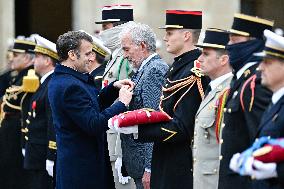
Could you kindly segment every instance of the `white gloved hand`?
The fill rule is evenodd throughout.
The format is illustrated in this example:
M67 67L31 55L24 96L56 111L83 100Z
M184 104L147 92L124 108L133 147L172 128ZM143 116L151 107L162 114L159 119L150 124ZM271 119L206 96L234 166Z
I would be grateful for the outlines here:
M132 177L126 176L128 177L124 177L121 172L122 162L122 158L120 157L119 156L115 162L115 169L117 170L119 181L121 184L127 184L131 178Z
M46 160L46 170L51 177L53 177L53 173L54 161L48 160Z
M25 158L25 148L22 148L22 154Z
M250 175L254 178L258 180L272 178L277 177L276 166L277 166L276 163L264 163L260 161L254 159L253 164L254 169L252 169Z
M118 127L117 124L114 124L114 125L116 132L126 134L134 134L136 133L137 135L138 131L138 125L131 126L125 127Z
M234 154L230 161L229 167L231 167L229 168L235 172L239 172L239 165L238 161L239 163L240 153L235 153L237 154Z

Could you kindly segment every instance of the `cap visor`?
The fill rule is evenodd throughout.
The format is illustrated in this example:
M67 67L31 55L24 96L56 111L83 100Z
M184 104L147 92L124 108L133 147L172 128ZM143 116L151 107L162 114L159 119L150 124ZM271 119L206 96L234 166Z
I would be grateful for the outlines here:
M109 19L105 20L95 21L96 24L101 24L111 22L118 22L121 20L119 19Z

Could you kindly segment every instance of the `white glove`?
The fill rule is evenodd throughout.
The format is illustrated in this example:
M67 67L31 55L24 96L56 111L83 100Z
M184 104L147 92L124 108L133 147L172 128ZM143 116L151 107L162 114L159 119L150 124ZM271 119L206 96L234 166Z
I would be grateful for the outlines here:
M46 160L46 170L51 177L53 177L53 173L54 161L48 160Z
M124 177L121 172L122 162L122 158L120 157L119 156L115 162L115 168L117 171L119 179L119 182L122 184L127 184L131 178L132 177L126 176L128 177Z
M112 123L112 119L111 117L108 121L108 125L109 129L115 132L116 132L116 131Z
M239 162L238 164L239 161L240 153L235 153L237 154L234 154L230 161L229 167L231 167L229 168L235 172L238 172L239 170Z
M22 148L22 154L25 158L25 148Z
M276 166L277 166L276 163L262 163L261 161L255 160L254 159L253 164L254 169L251 170L251 174L252 178L254 178L258 180L271 178L276 177L277 177Z
M121 127L121 128L116 125L118 124L114 124L114 125L116 132L126 134L134 134L136 133L137 135L138 131L138 125L131 126L127 127Z

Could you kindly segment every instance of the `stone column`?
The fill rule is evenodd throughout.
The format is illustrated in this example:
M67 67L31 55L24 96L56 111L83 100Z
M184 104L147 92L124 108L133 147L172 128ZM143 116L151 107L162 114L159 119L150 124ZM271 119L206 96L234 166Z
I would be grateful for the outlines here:
M13 40L14 34L14 9L14 1L12 0L0 0L0 70L4 69L6 65L6 61L5 56L6 58L6 52L8 45L9 40Z

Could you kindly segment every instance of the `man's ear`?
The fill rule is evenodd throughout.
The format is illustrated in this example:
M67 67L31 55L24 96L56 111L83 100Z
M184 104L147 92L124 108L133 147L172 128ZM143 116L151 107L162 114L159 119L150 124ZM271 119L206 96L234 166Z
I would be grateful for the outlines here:
M189 31L184 31L184 41L188 41L192 39L192 33Z
M74 51L75 50L69 50L68 52L68 56L71 60L75 61L77 59L77 55L76 54Z
M222 55L220 56L221 64L222 66L229 63L229 56L225 54L226 55Z
M141 45L142 51L146 51L147 50L147 46L145 42L143 41L142 40Z

